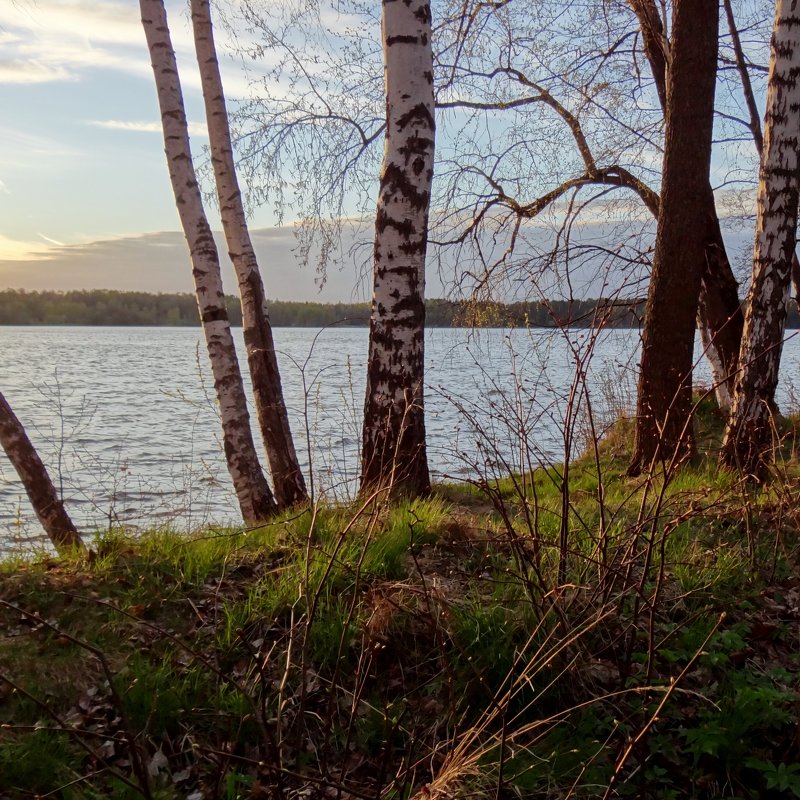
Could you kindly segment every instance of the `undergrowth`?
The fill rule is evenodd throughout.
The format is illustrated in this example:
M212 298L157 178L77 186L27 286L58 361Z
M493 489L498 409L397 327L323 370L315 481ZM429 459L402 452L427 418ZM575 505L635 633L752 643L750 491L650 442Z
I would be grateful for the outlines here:
M157 531L135 538L119 534L98 539L88 560L66 558L8 562L0 574L0 796L7 798L355 798L510 797L800 798L798 703L800 584L797 577L798 486L790 453L767 488L754 488L716 469L714 412L699 409L703 452L690 464L637 479L626 478L628 432L613 431L599 450L569 465L543 468L530 475L440 488L430 500L388 506L376 500L358 507L301 509L254 531L211 529L192 536Z

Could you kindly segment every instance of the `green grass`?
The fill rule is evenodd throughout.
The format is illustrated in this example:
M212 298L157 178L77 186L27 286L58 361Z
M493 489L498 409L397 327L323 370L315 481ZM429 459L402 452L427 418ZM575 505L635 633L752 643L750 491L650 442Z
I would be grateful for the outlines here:
M285 516L256 531L214 530L188 536L160 530L134 539L119 532L99 539L91 559L39 557L0 563L0 797L116 797L256 797L259 786L282 786L285 794L342 790L364 797L410 797L424 786L458 797L496 796L499 777L509 797L601 797L612 782L612 795L666 798L800 797L800 755L796 741L799 653L796 632L800 587L797 572L796 470L792 462L763 490L741 485L733 474L716 469L713 451L720 424L713 409L700 404L699 431L706 450L669 480L626 477L626 425L612 431L596 462L591 452L570 465L568 486L558 466L482 485L439 487L430 500L361 509L330 507ZM639 736L637 746L620 766L627 740ZM568 552L559 550L565 506Z
M8 738L0 748L0 784L5 792L18 796L33 795L48 791L53 787L67 784L82 774L82 754L70 739L68 734L39 730ZM79 791L72 790L61 796L80 797Z

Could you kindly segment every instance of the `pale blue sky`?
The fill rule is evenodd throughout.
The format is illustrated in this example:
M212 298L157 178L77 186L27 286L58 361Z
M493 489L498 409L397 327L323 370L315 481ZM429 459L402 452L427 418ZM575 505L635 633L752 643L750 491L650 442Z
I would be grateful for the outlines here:
M152 75L136 0L4 0L0 7L0 105L5 111L0 127L0 179L3 183L0 210L4 251L29 244L43 244L50 239L70 245L94 238L175 227L176 219L166 175ZM182 67L189 118L202 123L202 112L188 26L182 3L170 3L170 18ZM194 137L197 149L205 140Z
M166 247L158 234L180 230L167 174L153 79L136 0L1 0L0 5L0 157L0 288L141 288L147 290L190 290L192 281L178 235ZM167 0L173 42L177 51L195 156L205 143L203 107L185 1ZM280 296L317 297L314 270L310 269L296 276L289 231L272 235L270 256L280 258ZM247 88L241 68L225 54L226 36L219 26L216 30L226 91L229 97L244 96ZM322 297L349 296L354 282L353 275L336 275ZM251 224L256 228L274 225L270 209L257 210ZM209 209L213 227L218 228L213 207Z
M0 0L0 163L0 288L138 288L149 291L191 291L188 255L183 244L167 174L154 85L137 0ZM292 252L295 245L290 226L276 231L270 205L257 210L250 225L256 231L269 294L284 299L360 300L369 296L368 282L357 283L357 267L346 257L344 271L332 271L322 293L313 268L299 269ZM203 111L186 0L167 0L173 41L177 51L195 156L201 155L205 143ZM225 32L217 25L216 35L228 100L248 95L243 69L227 53ZM432 297L444 291L432 273L427 291ZM219 228L214 207L208 209L213 228Z

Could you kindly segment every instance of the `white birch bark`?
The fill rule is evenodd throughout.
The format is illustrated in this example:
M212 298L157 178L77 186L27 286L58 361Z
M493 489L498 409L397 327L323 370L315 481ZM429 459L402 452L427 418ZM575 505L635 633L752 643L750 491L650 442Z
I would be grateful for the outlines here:
M739 466L747 473L759 473L769 460L772 443L772 420L789 294L793 254L795 249L800 185L800 8L796 0L777 0L773 34L764 133L764 148L761 161L752 283L747 302L739 372L735 386L732 409L723 441L722 461L730 466Z
M255 252L250 237L236 172L227 111L214 41L209 0L190 0L196 52L201 78L214 172L222 223L230 256L237 276L242 306L243 332L252 382L257 416L264 446L270 465L276 499L280 508L307 500L306 488L295 450L283 394L264 288Z
M182 94L174 51L172 47L163 0L140 0L142 19L154 73L163 128L168 169L179 215L189 248L199 310L214 378L223 432L224 448L228 468L245 522L251 524L262 521L276 510L276 505L259 463L252 436L243 385L225 304L217 249L205 214L193 164Z
M20 477L33 508L44 530L57 550L85 549L81 538L56 491L47 471L20 422L2 394L0 394L0 444Z
M425 263L435 135L430 3L425 0L382 0L382 33L385 71L386 119L385 145L376 218L373 291L364 426L362 440L362 491L387 485L400 492L413 495L429 491L430 483L426 452L423 393L424 369L424 303Z

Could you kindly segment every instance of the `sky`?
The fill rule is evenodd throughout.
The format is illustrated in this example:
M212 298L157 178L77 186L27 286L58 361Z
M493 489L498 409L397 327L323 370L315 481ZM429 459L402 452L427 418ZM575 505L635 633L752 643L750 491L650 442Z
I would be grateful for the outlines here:
M109 288L155 291L192 291L190 268L167 173L153 76L136 0L0 0L0 161L0 288L50 289ZM296 245L291 225L277 229L270 209L259 209L251 220L270 295L278 299L333 301L369 296L364 281L358 282L355 265L332 271L323 287L313 267L300 268L292 251ZM205 143L203 107L186 2L167 0L169 21L180 70L193 150L197 160ZM216 35L227 98L245 97L248 88L241 68L226 54L226 35L218 25ZM230 267L226 263L223 276L232 292L236 288ZM216 209L207 208L214 229Z
M0 118L0 288L48 289L97 288L155 291L192 291L188 254L169 185L153 77L136 0L0 0L0 107L5 112ZM278 228L270 206L256 209L250 223L269 296L277 299L332 301L366 300L371 294L363 260L343 254L341 269L330 269L324 282L312 266L301 267L294 253L297 246L292 222ZM202 100L186 0L165 0L178 59L195 159L201 162L207 141ZM216 26L217 44L229 106L250 93L241 65L232 57L224 28ZM235 292L235 280L219 235L225 288ZM426 289L428 296L441 296L448 291L431 268ZM752 247L752 232L737 231L734 254ZM588 295L609 290L589 273ZM215 207L207 207L213 229L220 228ZM589 225L588 234L602 236Z

